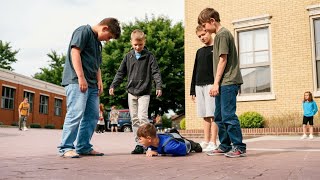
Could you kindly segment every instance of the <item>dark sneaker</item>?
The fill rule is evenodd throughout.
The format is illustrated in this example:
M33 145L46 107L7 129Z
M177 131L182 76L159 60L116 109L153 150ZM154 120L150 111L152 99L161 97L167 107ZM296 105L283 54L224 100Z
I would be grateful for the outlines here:
M133 154L144 154L145 151L143 147L144 146L136 145L135 149L130 153Z
M215 156L220 155L224 155L226 152L222 150L218 147L218 148L215 149L206 153L208 156Z
M246 152L244 151L242 151L238 149L233 149L232 151L228 151L230 152L223 154L227 157L233 158L242 157L246 157Z

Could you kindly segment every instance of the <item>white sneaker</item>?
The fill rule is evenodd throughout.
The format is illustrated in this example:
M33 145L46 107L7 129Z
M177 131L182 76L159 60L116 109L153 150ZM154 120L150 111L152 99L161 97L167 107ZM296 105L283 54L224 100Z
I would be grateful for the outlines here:
M28 128L24 127L23 130L24 131L28 131Z
M299 139L303 139L307 138L307 135L306 134L302 134L304 135Z
M203 149L208 148L206 147L210 144L208 143L207 143L203 141L203 142L200 143L200 145L202 148Z
M309 139L313 139L313 135L310 134L309 137Z
M213 142L209 142L208 146L202 150L204 151L202 152L206 152L215 150L217 148L217 144L216 146Z

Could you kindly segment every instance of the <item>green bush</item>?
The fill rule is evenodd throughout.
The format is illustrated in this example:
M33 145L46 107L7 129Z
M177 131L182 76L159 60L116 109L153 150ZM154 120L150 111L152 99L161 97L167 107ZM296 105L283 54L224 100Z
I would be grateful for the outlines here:
M37 123L32 123L31 125L30 123L30 128L41 128L41 125Z
M0 125L3 125L5 123L1 122L0 121Z
M180 122L180 128L181 130L185 130L186 128L186 122L184 117Z
M55 129L55 125L53 124L48 124L44 126L44 128L49 129Z
M239 119L241 128L263 128L264 119L262 115L256 112L246 112L239 116Z
M10 124L12 125L10 126L18 126L18 122L14 122Z
M172 127L172 123L171 119L170 119L165 115L163 115L162 118L162 127L165 128L171 128Z

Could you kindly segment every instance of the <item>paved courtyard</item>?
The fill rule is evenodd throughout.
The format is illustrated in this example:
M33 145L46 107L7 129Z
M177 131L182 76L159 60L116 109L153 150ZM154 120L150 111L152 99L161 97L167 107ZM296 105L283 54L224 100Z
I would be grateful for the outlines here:
M310 140L302 140L297 136L265 136L256 138L246 139L248 156L244 158L227 158L223 156L208 156L204 153L191 154L185 157L171 157L165 156L148 158L143 155L131 155L130 152L134 146L133 137L132 133L114 133L94 134L92 141L95 149L105 153L106 155L102 157L84 157L77 159L70 159L62 158L57 155L57 146L59 145L61 136L61 130L31 129L28 131L19 131L15 128L0 128L0 179L93 179L120 179L141 180L146 179L150 180L165 179L211 179L270 179L274 180L281 179L299 179L304 180L315 179L320 179L320 137Z

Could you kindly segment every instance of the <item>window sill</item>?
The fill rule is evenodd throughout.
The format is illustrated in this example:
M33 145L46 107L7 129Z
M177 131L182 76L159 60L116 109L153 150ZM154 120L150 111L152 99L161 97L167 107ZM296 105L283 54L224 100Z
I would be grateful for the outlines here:
M320 97L320 91L316 91L314 92L313 93L313 97Z
M274 100L276 99L275 94L258 94L256 95L241 95L237 96L237 101L239 102L254 101L261 101L270 100ZM320 91L319 94L320 96Z

